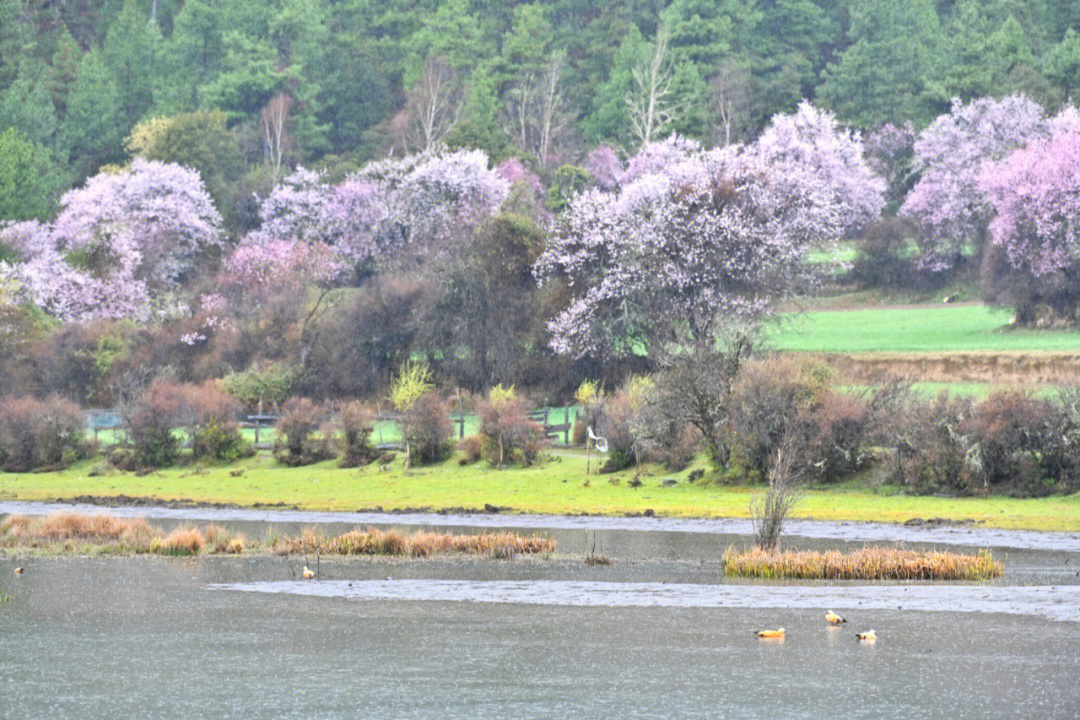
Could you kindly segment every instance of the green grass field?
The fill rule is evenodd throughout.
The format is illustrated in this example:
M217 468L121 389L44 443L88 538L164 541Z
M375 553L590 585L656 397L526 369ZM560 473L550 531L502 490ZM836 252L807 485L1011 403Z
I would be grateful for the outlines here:
M1080 332L1039 330L1005 329L1012 313L1007 310L977 305L939 307L827 310L785 315L768 330L765 342L769 348L785 351L834 353L895 352L1080 350Z
M81 462L61 472L29 474L0 474L0 500L47 500L85 495L106 496L120 495L208 503L233 503L244 505L283 503L316 510L481 508L486 504L512 508L515 513L591 513L615 515L653 510L657 515L693 517L747 517L750 501L761 489L686 482L691 468L676 474L648 468L641 487L631 487L632 469L612 475L586 475L583 454L560 450L539 467L497 470L483 462L461 467L454 458L440 465L406 471L398 459L385 471L374 465L358 469L339 469L332 461L304 468L283 468L265 452L230 466L171 468L141 476L112 470L92 477L91 470L104 466L100 459ZM993 527L1071 531L1080 531L1080 495L1034 499L917 497L885 487L873 487L853 481L836 487L809 490L795 509L794 516L827 520L901 522L916 517L939 517L980 522ZM661 487L662 480L673 476L679 481L675 487Z

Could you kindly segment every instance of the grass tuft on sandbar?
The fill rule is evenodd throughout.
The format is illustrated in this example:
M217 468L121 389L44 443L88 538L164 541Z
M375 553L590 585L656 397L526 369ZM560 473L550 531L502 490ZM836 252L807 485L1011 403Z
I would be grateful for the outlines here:
M1000 577L1005 569L1003 563L995 559L989 551L982 551L975 555L962 554L945 551L922 551L875 547L866 547L852 552L830 551L767 551L756 548L743 552L730 548L724 555L724 571L729 576L768 579L890 580L987 580Z

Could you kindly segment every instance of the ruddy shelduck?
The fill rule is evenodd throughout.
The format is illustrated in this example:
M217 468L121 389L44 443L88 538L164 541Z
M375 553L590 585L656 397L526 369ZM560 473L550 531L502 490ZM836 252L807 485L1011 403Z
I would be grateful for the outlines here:
M825 618L827 622L833 625L837 625L842 624L847 622L845 618L839 615L830 609L825 614Z
M13 570L16 575L20 575L24 574L24 568L22 567L17 567Z
M305 565L303 568L302 575L304 579L309 580L315 578L315 572L310 569Z
M877 638L875 631L872 629L868 630L868 631L860 633L856 633L855 637L858 641L875 642Z
M785 629L782 627L776 630L766 630L754 631L756 636L762 639L783 639L785 636Z

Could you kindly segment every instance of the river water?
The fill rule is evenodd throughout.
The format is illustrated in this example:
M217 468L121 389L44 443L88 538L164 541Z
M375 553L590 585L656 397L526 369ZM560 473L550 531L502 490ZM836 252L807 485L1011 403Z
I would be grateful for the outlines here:
M989 584L769 583L724 580L718 557L727 546L748 543L737 524L640 518L549 518L549 523L504 516L420 517L290 515L206 517L223 511L135 509L128 514L156 517L161 526L209 518L257 538L267 531L294 532L303 524L323 523L328 533L371 521L383 526L451 528L461 531L520 526L557 538L560 551L552 558L403 560L319 558L320 580L304 582L297 575L304 558L5 558L0 564L0 718L102 717L629 718L1072 718L1080 717L1080 555L1071 535L968 530L943 540L934 532L885 526L805 525L787 544L808 548L860 546L864 541L901 541L913 547L990 548L1006 561L1006 577ZM579 556L593 546L616 560L611 566L585 567ZM759 641L751 630L782 625L788 632L783 643ZM829 629L821 615L829 607L849 617L849 625ZM880 638L874 645L856 643L853 631L873 628ZM48 507L21 505L18 512L44 512Z

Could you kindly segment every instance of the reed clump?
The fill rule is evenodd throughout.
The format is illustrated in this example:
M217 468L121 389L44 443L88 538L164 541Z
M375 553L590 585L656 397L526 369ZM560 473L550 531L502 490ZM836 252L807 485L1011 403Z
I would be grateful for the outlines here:
M161 543L161 552L165 554L183 556L194 556L199 554L206 543L203 533L193 527L177 527L165 537Z
M57 513L39 518L13 514L0 523L0 548L36 549L48 552L79 553L151 553L180 556L195 556L201 554L242 554L250 550L262 550L281 555L379 555L421 558L450 554L467 554L506 559L522 554L547 554L555 551L556 542L548 538L511 533L455 534L420 531L407 536L394 529L384 531L376 528L357 528L337 536L327 536L314 527L304 527L297 536L281 535L271 529L262 542L248 540L243 534L231 532L217 523L202 527L180 526L167 533L141 519L122 519L104 515L88 516L71 513Z
M53 542L75 540L98 542L111 542L124 541L136 546L146 546L151 539L161 533L142 519L125 519L104 515L88 516L71 513L54 513L41 518L33 518L21 515L10 515L0 527L0 532L11 537L28 541L44 541Z
M865 580L987 580L1002 576L1005 566L988 551L981 551L976 556L943 551L918 551L895 548L867 547L847 553L836 550L822 552L814 551L769 551L756 548L742 553L731 548L723 555L725 573L733 576L769 579L789 578L797 579Z
M537 536L523 536L515 533L447 534L422 531L406 536L395 530L382 531L376 528L355 529L334 537L322 535L306 527L298 537L280 536L274 550L280 554L375 555L408 556L415 558L423 558L443 554L470 554L505 559L521 554L546 554L554 551L556 544L554 540Z

